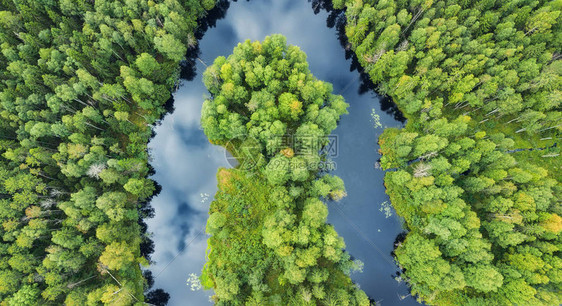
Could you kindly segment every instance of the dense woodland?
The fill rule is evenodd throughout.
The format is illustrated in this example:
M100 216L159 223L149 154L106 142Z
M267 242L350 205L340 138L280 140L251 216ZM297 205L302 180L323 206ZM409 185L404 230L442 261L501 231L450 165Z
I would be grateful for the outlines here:
M197 20L215 5L213 0L119 1L50 1L2 0L0 6L0 186L0 305L96 305L102 303L116 305L142 304L147 283L143 278L140 266L149 264L150 242L145 235L146 226L141 219L152 213L146 201L154 192L154 183L145 177L149 174L147 143L151 135L151 126L164 112L164 106L178 78L180 62L197 41L194 36ZM147 294L149 303L155 295L151 292Z
M495 304L558 305L562 302L562 261L561 257L562 199L560 143L562 129L561 94L562 1L391 1L338 0L333 2L335 9L345 9L347 45L356 53L358 61L382 94L389 95L408 119L405 129L386 129L380 139L383 169L390 169L385 178L387 191L398 214L404 218L409 231L405 240L397 245L395 255L413 294L426 303L442 305L454 304L473 305Z
M329 209L323 201L338 200L345 196L345 189L341 178L322 173L318 168L325 157L319 153L318 147L325 144L327 135L336 127L340 116L347 113L347 105L342 96L332 94L332 85L316 79L309 70L305 53L295 46L287 45L285 36L273 35L261 41L239 43L228 58L218 57L204 73L204 81L212 97L203 103L202 126L210 141L231 150L241 163L237 169L220 169L218 173L219 190L210 208L207 232L213 235L208 240L208 260L201 277L204 287L214 289L214 301L222 304L277 305L323 304L328 305L370 305L369 298L349 279L349 272L359 267L343 249L345 245L332 226L325 223Z
M494 304L559 305L562 301L561 233L562 229L562 165L560 137L562 132L562 1L518 0L507 1L333 0L333 7L344 15L347 46L381 94L390 96L408 120L405 129L386 129L379 141L387 191L398 214L403 217L409 234L395 248L396 259L415 297L428 304ZM0 1L0 305L77 305L158 303L159 292L149 291L151 277L140 268L149 264L151 245L143 219L153 214L148 202L157 188L147 177L151 172L147 147L153 126L165 112L164 105L178 81L180 62L196 49L198 23L215 5L215 0L35 1L26 0ZM318 169L326 160L315 144L323 145L347 107L343 98L332 94L332 86L311 76L304 53L277 34L261 42L244 42L227 58L219 57L203 76L211 97L203 103L202 125L210 141L224 146L240 160L239 168L218 170L219 191L210 207L208 261L200 277L205 287L214 289L217 304L287 304L368 305L370 300L349 278L350 271L361 267L344 250L344 241L326 221L326 201L337 201L346 195L342 180Z

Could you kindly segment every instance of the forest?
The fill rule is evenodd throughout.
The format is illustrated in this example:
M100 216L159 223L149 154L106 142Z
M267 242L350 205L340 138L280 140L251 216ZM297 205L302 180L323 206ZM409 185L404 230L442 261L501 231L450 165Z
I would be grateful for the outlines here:
M335 0L322 2L339 18L346 51L352 52L362 75L375 85L377 94L389 97L408 121L404 128L386 128L378 141L387 195L403 222L407 234L396 242L393 256L415 299L429 305L560 305L562 301L562 164L560 139L562 132L562 1L538 0ZM149 178L154 172L147 144L154 135L154 128L168 111L171 94L179 85L181 65L191 65L211 10L228 0L100 0L94 1L0 0L0 305L164 305L170 296L161 289L152 289L151 254L154 248L145 220L155 214L150 202L161 188ZM378 297L368 297L349 276L363 265L346 252L344 240L327 221L328 202L336 202L347 196L343 180L324 171L329 159L321 151L351 102L334 93L333 85L313 77L304 52L276 33L260 41L244 41L236 46L229 57L218 56L202 76L211 97L202 100L201 126L210 143L222 146L238 160L238 167L217 171L218 191L209 207L207 261L199 278L204 288L214 290L213 302L225 305L370 305Z
M404 129L386 129L379 140L382 168L387 169L385 184L393 206L404 219L409 231L404 241L398 243L394 254L417 300L436 305L475 305L494 304L559 305L562 301L561 217L562 179L559 139L562 131L561 93L562 1L343 1L333 1L335 9L345 9L345 34L363 70L378 87L378 93L390 96L409 121Z
M0 305L7 305L129 305L155 302L158 292L148 290L149 282L143 277L141 267L149 265L151 245L143 219L153 214L148 202L155 190L155 184L146 177L149 173L147 144L152 132L151 127L165 112L164 106L178 79L180 62L197 42L194 35L198 19L214 6L214 0L192 1L148 1L138 0L116 1L16 1L2 0L0 4L0 220Z

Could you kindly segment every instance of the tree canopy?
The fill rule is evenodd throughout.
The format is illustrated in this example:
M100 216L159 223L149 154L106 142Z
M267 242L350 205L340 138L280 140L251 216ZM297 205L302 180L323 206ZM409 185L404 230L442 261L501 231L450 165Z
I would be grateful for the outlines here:
M560 1L362 1L342 0L332 2L336 9L345 9L345 35L363 70L385 95L389 95L408 119L405 129L386 129L379 139L382 169L395 169L384 176L387 191L398 214L405 219L409 232L405 240L396 247L395 254L414 295L427 304L503 304L556 305L561 303L560 219L560 200L562 193L560 147L557 142L562 131L560 98L562 27Z
M218 169L219 190L210 208L206 232L212 234L208 241L208 259L200 279L205 287L214 289L214 301L220 303L274 304L293 305L307 303L324 304L369 305L369 300L365 293L352 283L348 273L358 265L343 250L345 245L332 226L325 223L328 213L325 202L330 194L342 196L346 193L341 179L318 172L318 164L327 157L320 155L320 147L326 144L327 136L336 126L340 116L346 113L347 105L341 96L333 95L331 84L316 80L309 71L305 53L295 46L287 45L285 37L277 34L265 38L263 42L248 40L236 46L229 58L219 57L204 72L204 82L212 96L204 102L202 113L202 127L211 142L225 145L231 152L241 152L238 160L260 157L258 162L240 165L237 169Z
M214 6L214 0L196 1L30 1L0 1L0 224L0 305L96 305L101 304L124 305L142 304L148 284L143 277L140 267L149 263L150 244L142 218L150 216L151 209L147 202L155 190L153 182L147 178L149 173L147 143L151 135L151 127L165 112L164 106L179 76L179 64L186 54L189 37L193 37L199 19ZM148 301L163 293L148 293Z

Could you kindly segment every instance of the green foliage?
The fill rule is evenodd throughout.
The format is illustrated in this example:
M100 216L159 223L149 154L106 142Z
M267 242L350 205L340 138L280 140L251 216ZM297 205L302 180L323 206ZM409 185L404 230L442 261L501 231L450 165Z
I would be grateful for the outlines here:
M343 181L337 177L326 175L319 177L318 164L322 160L318 150L325 142L326 136L336 127L339 116L345 113L347 105L341 96L331 95L332 86L315 79L308 69L305 54L294 46L287 46L285 38L280 35L273 35L260 42L247 41L238 45L229 58L220 57L204 72L204 81L212 96L203 103L202 122L205 133L212 142L226 145L230 152L234 152L241 163L238 169L218 171L219 190L210 208L206 231L212 235L209 239L208 261L203 270L201 280L205 287L214 289L213 300L218 303L297 304L326 304L337 299L342 305L370 305L367 296L352 283L348 273L353 263L343 251L345 244L332 227L326 223L328 209L320 197L338 200L345 196Z
M561 235L559 199L562 191L559 156L561 147L555 145L562 131L559 93L561 88L560 51L562 40L561 8L559 1L479 1L334 1L335 8L346 8L346 35L360 63L381 92L390 96L409 120L405 129L386 129L380 138L382 169L397 168L386 174L385 183L393 205L411 231L394 252L413 291L424 303L439 305L462 304L501 304L558 305L562 299L560 282L555 275L560 274L560 265L545 264L560 256L559 244Z
M149 179L147 143L151 134L151 125L166 111L163 107L178 77L179 63L184 57L199 18L214 6L214 1L96 1L1 1L0 6L0 202L0 305L129 305L142 303L145 286L139 263L147 263L140 246L145 236L139 224L139 202L148 199L154 192L153 183Z

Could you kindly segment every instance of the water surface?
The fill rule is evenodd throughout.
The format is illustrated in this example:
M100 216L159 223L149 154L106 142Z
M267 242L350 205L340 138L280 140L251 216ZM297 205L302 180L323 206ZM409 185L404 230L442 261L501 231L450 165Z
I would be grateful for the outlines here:
M191 273L199 274L204 263L207 237L204 231L208 208L216 189L216 168L228 166L223 148L210 144L200 127L200 112L203 99L207 92L201 80L201 73L218 55L228 56L237 43L247 39L262 40L268 35L278 33L285 35L289 44L297 45L307 54L311 72L320 80L331 82L334 86L334 93L343 95L350 105L349 114L344 116L334 134L338 136L338 156L333 158L337 166L333 173L341 177L346 185L348 196L339 202L329 204L329 221L344 238L350 254L364 263L363 273L352 273L352 279L371 297L383 305L414 304L412 298L401 300L399 296L408 294L407 286L394 280L392 276L397 270L391 255L394 239L403 230L395 214L387 218L380 205L389 199L384 192L383 180L384 172L375 168L376 161L380 158L376 141L383 129L375 128L371 115L373 109L379 114L382 127L394 127L402 125L393 116L382 111L379 97L372 91L360 90L360 80L358 71L350 71L351 60L346 59L335 29L327 28L328 13L324 11L314 14L311 4L303 0L263 0L259 1L231 3L225 18L217 21L216 26L208 29L199 44L200 56L196 63L197 74L191 82L184 81L174 96L175 111L165 117L161 125L156 128L156 136L149 144L156 174L152 177L162 186L162 192L152 200L156 218L147 220L156 247L152 258L156 263L150 267L155 277L155 288L162 288L171 294L169 305L207 305L210 292L190 290L185 281Z

